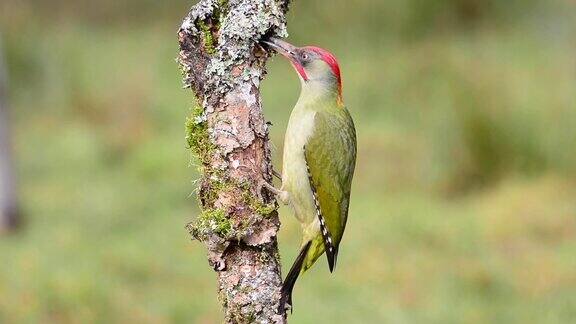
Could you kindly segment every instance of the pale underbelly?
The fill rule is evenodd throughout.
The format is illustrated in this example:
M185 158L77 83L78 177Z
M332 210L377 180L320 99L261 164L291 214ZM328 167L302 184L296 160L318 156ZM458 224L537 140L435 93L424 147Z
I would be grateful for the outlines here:
M313 129L314 113L303 113L297 112L291 117L286 135L283 159L283 163L282 190L289 192L290 204L293 208L296 217L302 224L305 230L311 230L310 226L317 222L316 215L315 206L308 176L304 153L304 148Z
M282 189L289 193L290 204L293 208L297 219L304 225L307 225L315 221L316 215L312 192L309 182L308 175L306 169L304 154L297 154L301 156L295 156L285 157L283 181Z

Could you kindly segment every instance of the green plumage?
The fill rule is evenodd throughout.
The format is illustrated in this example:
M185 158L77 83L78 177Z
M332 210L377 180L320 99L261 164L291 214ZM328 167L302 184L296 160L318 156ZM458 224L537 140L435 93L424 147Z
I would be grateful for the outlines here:
M352 179L356 160L356 134L352 119L346 108L339 104L337 93L323 89L315 89L314 84L308 83L303 89L300 98L291 115L285 139L282 184L281 192L287 192L287 200L293 208L296 218L300 221L303 233L301 251L287 276L282 288L282 296L279 312L283 311L285 302L291 305L292 290L299 274L309 269L328 248L327 254L330 271L334 269L340 244L347 222ZM324 235L321 224L324 224L325 231Z
M352 118L342 102L340 71L334 56L325 50L315 47L297 48L281 40L274 38L264 42L288 58L296 69L301 80L302 88L299 99L291 114L285 137L283 162L282 186L279 190L271 188L283 202L291 205L302 228L302 242L300 251L283 284L279 306L279 314L284 311L286 305L291 305L292 291L299 274L310 268L322 254L326 253L330 272L335 268L339 247L347 222L351 188L357 153L355 128Z
M300 98L291 115L285 140L282 190L287 191L296 217L300 221L303 232L302 247L308 242L312 242L303 264L302 271L309 269L325 250L325 240L322 233L312 190L314 185L320 211L337 252L345 227L347 219L351 185L356 157L356 136L353 121L347 109L338 102L338 93L325 88L323 83L307 83L303 88Z
M337 252L346 224L348 214L351 186L356 156L356 136L353 122L345 106L317 112L314 119L314 130L305 147L305 158L309 168L312 184L315 188L322 217L325 219L327 229L332 238ZM314 239L312 245L304 262L303 270L309 269L324 251L325 247L321 233L318 233Z

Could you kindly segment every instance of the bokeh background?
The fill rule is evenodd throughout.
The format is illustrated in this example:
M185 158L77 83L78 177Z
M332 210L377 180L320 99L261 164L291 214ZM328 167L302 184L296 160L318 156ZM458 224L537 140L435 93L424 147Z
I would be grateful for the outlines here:
M313 44L331 49L339 58L344 78L344 98L355 120L359 139L359 154L349 221L336 272L332 276L323 262L301 278L296 288L293 323L572 323L576 321L576 2L572 0L357 0L296 0L289 13L290 40L298 45ZM222 321L214 271L207 264L203 247L191 240L183 226L199 213L193 193L197 174L184 140L184 120L193 104L192 93L182 90L178 67L176 30L192 1L112 0L1 0L0 26L9 76L10 121L24 222L20 231L0 238L0 323L217 323ZM278 57L269 62L269 75L262 86L266 117L272 122L275 164L280 165L283 134L299 89L296 75L285 61ZM281 208L280 246L285 269L291 264L300 242L298 226L287 208Z

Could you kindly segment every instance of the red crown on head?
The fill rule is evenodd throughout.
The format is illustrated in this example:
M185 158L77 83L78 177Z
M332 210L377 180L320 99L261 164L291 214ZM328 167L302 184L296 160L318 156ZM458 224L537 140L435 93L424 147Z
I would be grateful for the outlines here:
M328 64L332 70L337 79L339 96L342 97L342 84L340 70L339 65L336 58L333 54L326 50L315 46L306 46L305 49L311 50L321 56L322 60Z

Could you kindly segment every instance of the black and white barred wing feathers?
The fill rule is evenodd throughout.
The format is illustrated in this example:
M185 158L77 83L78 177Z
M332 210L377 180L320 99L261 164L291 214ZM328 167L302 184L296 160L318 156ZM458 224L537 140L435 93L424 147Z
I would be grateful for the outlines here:
M346 224L348 213L351 185L356 157L356 135L352 120L347 110L343 108L336 113L330 112L317 112L314 121L314 131L304 148L305 157L307 165L309 178L320 224L322 238L327 255L330 271L334 269L338 253L338 249ZM310 251L310 258L317 258L317 251Z

